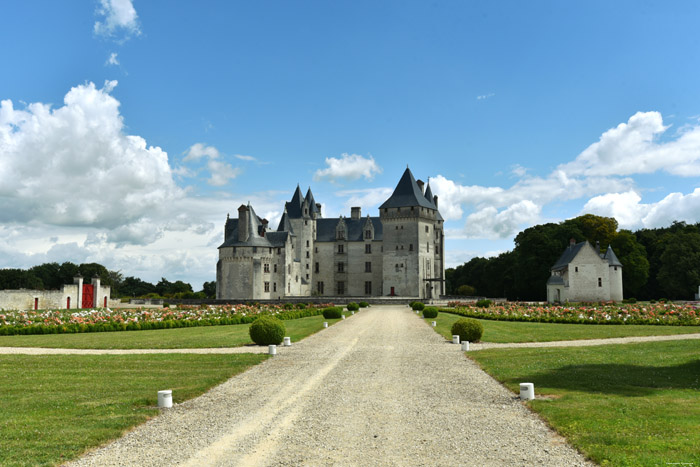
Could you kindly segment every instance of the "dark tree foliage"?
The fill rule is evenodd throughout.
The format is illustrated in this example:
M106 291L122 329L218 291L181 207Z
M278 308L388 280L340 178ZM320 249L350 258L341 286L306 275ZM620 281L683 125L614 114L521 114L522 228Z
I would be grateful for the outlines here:
M693 299L700 283L700 233L681 231L671 235L661 258L661 265L657 278L662 291L666 296L681 299Z
M42 290L44 287L41 279L30 272L20 269L0 269L0 290L5 289L35 289Z
M647 258L646 250L643 245L638 242L634 234L627 230L621 230L612 240L611 245L618 258L623 265L623 291L625 296L630 297L640 297L647 282L649 277L649 262Z
M156 293L156 289L154 285L134 277L130 276L123 279L120 288L120 296L127 297L139 297Z
M208 282L204 282L202 291L201 291L206 297L207 298L215 298L216 296L216 283L215 281L212 281Z

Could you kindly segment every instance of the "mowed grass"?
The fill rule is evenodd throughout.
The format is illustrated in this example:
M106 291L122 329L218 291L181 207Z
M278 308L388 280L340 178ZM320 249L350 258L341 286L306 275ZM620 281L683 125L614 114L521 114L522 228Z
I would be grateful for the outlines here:
M200 327L155 330L94 333L0 336L0 347L33 347L87 349L162 349L235 347L253 344L248 333L249 324ZM322 315L283 321L292 342L296 342L322 329L322 322L327 321L331 326L340 320L325 319Z
M500 343L540 342L564 340L595 339L642 336L700 333L700 326L665 326L643 325L595 325L573 324L537 323L508 321L478 320L484 326L484 331L481 341L485 342ZM452 340L451 327L454 322L463 317L441 311L436 319L424 319L430 325L431 321L437 321L436 331L447 339Z
M157 390L172 389L174 402L181 402L201 394L211 387L266 359L265 354L212 355L165 354L165 355L92 356L58 355L46 356L0 355L0 465L55 465L76 457L86 450L118 437L130 428L157 414Z
M517 394L521 382L534 382L536 396L550 396L550 400L539 399L529 402L530 406L544 417L548 423L584 453L602 465L629 466L650 465L700 465L700 341L694 340L583 347L520 349L494 349L468 353L481 367Z

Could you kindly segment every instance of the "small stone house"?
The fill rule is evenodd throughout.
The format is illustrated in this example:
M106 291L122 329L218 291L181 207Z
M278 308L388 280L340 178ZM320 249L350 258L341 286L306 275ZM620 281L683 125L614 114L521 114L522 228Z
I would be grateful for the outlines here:
M598 245L594 246L587 241L577 243L572 239L570 244L551 268L551 275L547 282L547 298L550 303L560 302L603 301L621 301L623 297L622 274L622 265L610 246L602 254Z

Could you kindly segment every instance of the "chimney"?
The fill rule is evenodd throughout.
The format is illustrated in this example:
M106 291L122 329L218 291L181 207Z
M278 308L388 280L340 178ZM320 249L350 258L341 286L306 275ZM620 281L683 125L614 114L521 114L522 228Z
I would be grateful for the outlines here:
M268 223L269 223L267 219L262 219L261 222L262 226L261 235L263 237L265 237L265 233L268 227Z
M421 192L422 195L424 191L424 182L421 180L417 180L417 183Z
M596 241L596 250L599 254L600 252L600 242L598 241Z
M318 216L321 217L322 217L321 214L321 205L320 203L316 203L316 205L318 212Z
M435 195L434 194L433 199L436 209L438 208L438 197L439 196Z
M576 244L576 240L572 237L570 240L570 247L572 247Z
M361 217L361 207L351 207L351 218L354 219L360 219Z
M244 242L248 240L248 236L249 210L245 205L241 205L238 209L238 242Z

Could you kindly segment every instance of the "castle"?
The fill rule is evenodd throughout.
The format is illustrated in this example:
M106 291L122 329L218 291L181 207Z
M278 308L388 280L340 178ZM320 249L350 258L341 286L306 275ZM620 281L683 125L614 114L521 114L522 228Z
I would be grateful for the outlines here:
M291 200L287 202L277 230L269 230L267 219L261 219L250 204L238 207L238 219L227 218L223 243L219 248L219 259L217 263L217 299L263 299L278 300L287 297L357 297L398 296L425 299L436 298L445 293L444 237L443 220L438 210L438 198L433 196L429 183L426 187L406 168L393 193L379 208L379 217L361 216L361 207L352 207L350 217L323 218L320 204L316 203L310 188L304 197L298 185Z
M569 245L551 268L551 275L547 282L547 296L550 303L562 302L601 301L619 301L623 300L622 265L610 245L604 253L600 254L600 247L597 243L594 248L588 241L577 243L572 239Z

